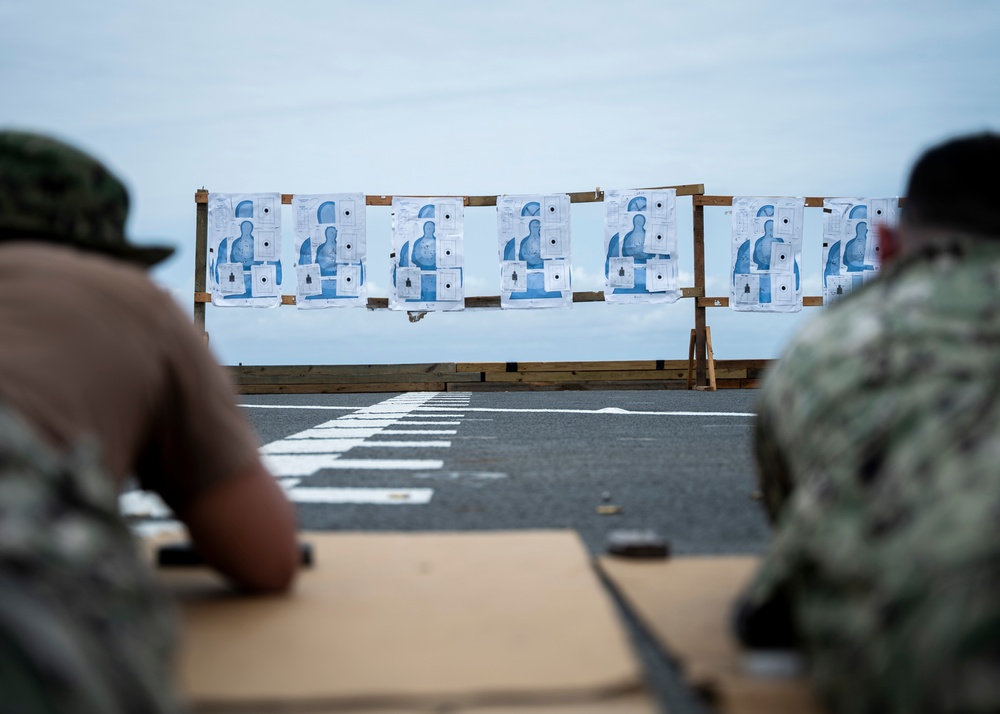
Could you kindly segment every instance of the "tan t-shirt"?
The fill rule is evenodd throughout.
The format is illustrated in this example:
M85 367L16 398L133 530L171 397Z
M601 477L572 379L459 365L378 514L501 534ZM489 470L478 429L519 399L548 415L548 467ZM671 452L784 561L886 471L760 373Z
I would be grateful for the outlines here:
M144 488L159 492L176 511L210 487L246 470L258 458L256 437L236 406L226 375L211 356L190 321L167 293L157 287L139 267L91 253L42 243L0 243L0 396L55 444L63 447L88 434L100 442L108 471L121 483L132 474Z

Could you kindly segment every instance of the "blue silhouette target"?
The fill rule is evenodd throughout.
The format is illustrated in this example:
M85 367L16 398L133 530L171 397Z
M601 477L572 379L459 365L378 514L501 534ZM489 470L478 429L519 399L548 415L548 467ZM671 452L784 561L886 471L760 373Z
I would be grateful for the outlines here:
M365 196L361 193L339 194L297 194L293 196L292 205L295 222L296 250L296 302L300 309L311 309L333 307L367 307L366 252L366 225Z
M208 199L208 242L207 283L213 304L223 306L275 307L281 303L282 266L280 261L281 248L280 193L247 194L210 193Z
M605 285L604 289L605 301L611 303L673 303L681 296L678 280L678 263L676 229L676 191L672 189L651 189L647 190L611 190L605 192L604 248L606 257L604 265Z
M390 309L414 312L464 310L464 204L461 198L423 198L393 197L392 255Z
M544 195L504 195L497 198L498 253L500 260L500 297L502 309L569 308L572 304L570 225L570 200L567 194L548 194Z
M798 312L802 306L801 275L801 251L804 199L784 197L734 197L732 212L732 259L730 297L730 308L739 311L768 312Z

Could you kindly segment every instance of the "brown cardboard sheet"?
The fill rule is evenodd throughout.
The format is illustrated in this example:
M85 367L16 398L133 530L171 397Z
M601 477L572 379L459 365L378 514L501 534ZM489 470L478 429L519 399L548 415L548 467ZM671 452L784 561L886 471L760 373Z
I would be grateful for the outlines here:
M677 660L688 683L707 697L717 710L726 714L808 714L822 712L804 678L753 676L745 671L745 652L734 638L730 629L732 605L760 561L753 557L684 557L665 560L638 560L604 555L598 560L600 569L630 608L653 634L661 646Z
M445 707L472 712L485 705L492 711L532 712L599 711L558 705L621 701L622 711L653 712L644 694L640 667L608 596L593 570L587 553L572 530L471 533L303 533L300 538L314 547L315 566L302 572L291 596L253 597L237 595L208 570L200 568L159 569L161 578L180 601L185 635L180 667L182 688L199 711L417 711Z
M317 709L296 710L296 714L441 714L445 712L449 714L659 714L660 712L645 693L637 693L618 696L594 702L579 702L566 704L479 706L443 709L433 705L417 708L368 709Z

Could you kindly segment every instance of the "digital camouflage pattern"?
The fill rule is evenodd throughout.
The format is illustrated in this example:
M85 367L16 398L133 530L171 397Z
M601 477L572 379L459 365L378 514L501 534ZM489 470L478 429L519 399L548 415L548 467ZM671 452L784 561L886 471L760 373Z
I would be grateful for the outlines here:
M28 714L47 712L82 714L168 713L181 711L171 676L175 622L171 605L137 555L132 536L117 512L117 496L112 479L100 468L97 450L84 445L63 456L39 440L24 422L0 404L0 709Z
M129 207L128 194L123 184L99 162L71 146L49 137L28 132L0 131L0 240L38 240L69 244L137 262L149 266L169 256L174 250L168 247L136 246L127 243L124 230Z
M755 441L765 503L776 522L775 540L747 594L752 607L787 595L814 681L836 712L1000 712L1000 241L942 236L938 247L895 263L877 280L814 319L793 342L763 386Z

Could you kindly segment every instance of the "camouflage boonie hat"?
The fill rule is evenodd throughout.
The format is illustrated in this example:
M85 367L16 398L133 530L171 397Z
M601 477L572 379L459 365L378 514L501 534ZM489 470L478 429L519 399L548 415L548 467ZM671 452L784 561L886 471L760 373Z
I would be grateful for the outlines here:
M138 246L127 243L124 230L128 209L128 194L123 184L103 165L88 155L58 140L40 134L0 130L0 241L34 240L65 244L99 252L150 267L171 255L175 249L165 246Z

